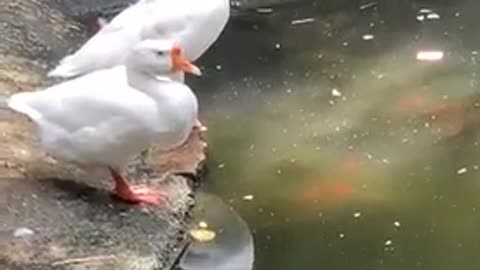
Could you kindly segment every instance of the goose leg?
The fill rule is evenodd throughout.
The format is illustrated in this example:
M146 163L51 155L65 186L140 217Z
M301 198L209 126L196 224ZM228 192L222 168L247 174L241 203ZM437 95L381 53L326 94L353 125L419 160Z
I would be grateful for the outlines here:
M130 185L122 175L116 170L110 167L109 166L109 170L113 179L115 183L115 187L114 189L116 196L125 201L136 204L139 203L143 203L153 205L158 205L163 202L168 198L167 194L161 190L142 185Z

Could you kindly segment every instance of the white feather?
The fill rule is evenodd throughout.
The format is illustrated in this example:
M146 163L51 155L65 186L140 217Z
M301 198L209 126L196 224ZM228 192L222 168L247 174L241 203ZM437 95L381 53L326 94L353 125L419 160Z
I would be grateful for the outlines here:
M56 68L49 72L48 76L63 77L71 77L104 68L108 68L125 63L126 52L135 44L144 39L172 39L178 42L183 48L188 59L195 60L203 54L217 39L227 23L230 13L229 0L175 0L171 1L159 0L142 0L129 7L119 14L108 24L102 28L76 52L65 57Z
M7 101L10 108L31 118L37 125L41 140L47 151L55 156L83 163L120 167L153 143L160 149L167 150L177 146L186 140L193 126L198 113L197 99L189 87L180 82L174 81L167 77L159 77L138 72L124 66L118 66L113 68L96 71L80 77L56 85L41 91L19 93L12 96ZM143 63L149 67L154 64L144 62L151 58L146 52L134 57L138 69ZM157 63L170 64L168 59ZM165 67L169 71L172 67Z

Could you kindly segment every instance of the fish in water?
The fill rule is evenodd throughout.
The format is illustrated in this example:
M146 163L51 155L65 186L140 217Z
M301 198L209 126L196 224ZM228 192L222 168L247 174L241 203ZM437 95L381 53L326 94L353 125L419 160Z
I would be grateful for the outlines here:
M309 177L309 184L299 193L298 200L305 203L319 202L326 203L335 203L351 197L356 192L352 181L361 174L362 169L358 159L352 157L348 157L337 164L332 173L325 176L319 176Z
M451 137L461 133L465 128L466 116L466 112L464 104L457 100L441 98L428 97L422 94L412 94L401 97L399 100L396 107L398 112L404 114L411 114L428 117L432 127L441 137Z

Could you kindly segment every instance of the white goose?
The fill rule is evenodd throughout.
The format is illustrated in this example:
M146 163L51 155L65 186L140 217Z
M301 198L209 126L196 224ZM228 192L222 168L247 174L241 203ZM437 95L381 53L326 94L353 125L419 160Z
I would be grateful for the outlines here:
M161 191L142 186L130 186L122 175L127 162L153 143L160 149L167 150L174 148L185 142L193 126L198 113L198 103L196 97L187 85L169 78L170 74L181 71L200 75L200 70L185 58L179 46L170 41L144 40L132 48L126 60L126 65L97 71L53 86L42 91L18 93L10 97L7 101L8 106L15 111L25 114L37 124L42 143L48 152L55 156L80 163L104 166L109 169L115 183L115 192L120 198L133 203L143 203L158 204L167 196Z
M135 44L144 39L153 39L157 40L168 39L176 40L183 49L187 58L194 61L202 55L217 39L224 28L230 15L230 9L229 0L142 0L129 7L119 14L109 23L103 27L77 51L63 58L58 66L48 73L50 77L70 77L90 72L99 69L112 67L124 63L126 58L126 52ZM183 73L178 79L183 82Z

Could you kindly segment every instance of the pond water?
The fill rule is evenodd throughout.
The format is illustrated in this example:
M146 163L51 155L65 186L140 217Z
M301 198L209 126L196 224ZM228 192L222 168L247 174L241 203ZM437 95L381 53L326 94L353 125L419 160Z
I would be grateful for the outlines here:
M480 247L480 103L479 86L480 36L477 25L480 1L388 1L388 5L379 6L376 2L367 2L347 8L325 11L319 3L281 6L232 20L221 38L200 62L205 69L205 77L198 79L189 78L200 98L202 116L209 128L209 174L204 190L218 195L229 204L246 220L255 238L255 269L475 269L480 266L480 258L477 254Z

